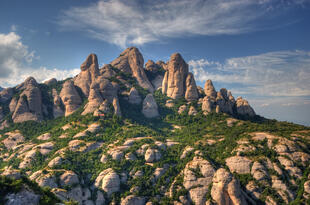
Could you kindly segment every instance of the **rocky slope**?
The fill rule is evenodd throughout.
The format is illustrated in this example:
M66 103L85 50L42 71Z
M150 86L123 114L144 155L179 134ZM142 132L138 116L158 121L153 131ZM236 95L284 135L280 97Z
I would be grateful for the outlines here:
M99 69L97 56L91 53L81 66L81 72L73 78L62 81L52 79L40 84L30 77L23 83L13 88L7 88L0 92L0 173L8 180L21 178L26 179L23 189L4 192L6 204L28 203L24 192L33 199L32 204L41 203L47 192L51 198L64 202L75 201L79 204L95 205L106 204L266 204L310 203L310 172L309 167L310 151L310 128L289 123L270 120L257 116L247 101L239 96L236 100L224 87L217 92L210 79L205 84L204 89L197 87L194 77L188 70L188 66L180 54L173 54L167 63L160 61L155 63L150 60L144 65L143 57L137 48L127 48L117 59ZM49 188L46 193L28 186L30 181L45 189ZM46 203L53 204L54 200Z

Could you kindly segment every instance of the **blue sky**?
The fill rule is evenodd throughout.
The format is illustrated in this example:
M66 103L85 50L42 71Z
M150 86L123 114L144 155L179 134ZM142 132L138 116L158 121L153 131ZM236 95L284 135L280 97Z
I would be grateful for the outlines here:
M295 122L310 126L310 0L180 0L176 1L168 0L145 1L141 0L121 1L123 0L94 0L90 1L82 0L51 1L33 0L22 1L18 0L0 0L0 86L4 87L13 86L22 81L31 74L40 82L53 77L61 79L74 75L79 72L79 67L89 53L97 53L100 65L111 62L125 48L129 46L137 46L144 55L145 62L149 59L166 61L173 52L180 52L190 66L190 70L194 73L198 85L203 86L205 80L212 79L217 89L224 87L232 91L233 95L246 97L257 113L266 117Z

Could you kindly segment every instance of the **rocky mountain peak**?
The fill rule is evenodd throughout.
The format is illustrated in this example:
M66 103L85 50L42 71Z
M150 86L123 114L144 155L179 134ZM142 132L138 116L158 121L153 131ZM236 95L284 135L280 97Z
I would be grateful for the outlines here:
M180 53L173 53L170 57L169 64L171 62L175 63L186 64L186 63Z
M155 64L155 62L151 60L148 60L145 65L145 69L153 73L157 72L159 70L160 66L157 64Z
M179 53L176 53L172 54L169 61L167 65L167 71L166 71L162 85L162 90L163 94L165 94L169 97L176 99L183 97L189 101L196 100L198 99L198 92L195 81L193 77L193 75L188 72L188 64L187 64Z
M207 80L204 86L204 91L207 97L208 96L214 98L216 98L217 94L215 89L211 80L209 80L211 79Z
M89 95L90 86L91 84L96 78L99 74L99 69L97 57L95 54L90 54L86 59L81 65L80 68L81 68L81 72L74 78L74 84L79 87L80 87L83 92L84 95L87 96Z
M57 83L57 79L53 78L50 79L45 81L44 80L44 84L49 85L56 84Z
M144 64L144 60L142 55L139 50L135 47L131 47L126 49L120 54L120 56L111 62L111 65L116 68L124 72L132 74L132 75L137 81L140 86L152 92L155 90L147 77L143 68Z
M81 64L80 69L81 67L81 71L84 71L90 69L94 71L94 72L98 72L99 71L98 60L96 54L91 53L91 54L88 55L85 61Z
M19 90L23 90L18 100L16 98L14 102L15 103L12 107L12 112L13 112L12 116L13 122L22 122L31 120L38 121L42 120L43 118L42 107L42 96L41 91L38 87L38 84L36 80L32 77L28 77L23 83L16 87Z
M71 80L67 80L63 85L63 87L60 93L60 96L62 100L65 107L65 116L67 116L71 114L78 109L82 102L81 98L76 89L73 82Z
M34 77L31 76L29 77L22 83L17 86L16 87L17 90L21 90L24 89L29 86L36 86L34 87L38 86L38 84Z

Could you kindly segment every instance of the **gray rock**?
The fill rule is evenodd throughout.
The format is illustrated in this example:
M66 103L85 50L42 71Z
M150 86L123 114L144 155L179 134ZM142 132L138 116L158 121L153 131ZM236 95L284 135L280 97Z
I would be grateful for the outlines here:
M143 102L143 106L142 111L143 115L147 118L154 118L158 116L159 116L157 103L156 102L152 94L148 94L144 100Z
M229 204L244 205L248 204L243 196L241 192L241 188L238 182L237 181L229 172L222 168L219 168L214 175L213 180L213 185L211 190L211 194L212 198L217 204L222 205Z
M128 98L129 99L129 103L134 104L140 104L142 100L138 92L135 87L132 87L130 90Z
M232 156L234 157L230 157L225 160L226 162L226 164L229 168L231 172L235 172L239 174L245 174L250 173L250 170L252 161L246 157L238 156Z
M157 149L153 149L149 148L146 150L145 157L145 161L148 163L152 163L160 160L161 158L161 154Z
M25 189L22 190L16 193L11 193L6 196L5 197L5 201L6 199L5 205L37 205L39 204L40 196L36 194L31 191L29 191Z
M146 199L144 197L140 197L132 195L130 195L125 198L121 200L121 205L144 205L146 203Z

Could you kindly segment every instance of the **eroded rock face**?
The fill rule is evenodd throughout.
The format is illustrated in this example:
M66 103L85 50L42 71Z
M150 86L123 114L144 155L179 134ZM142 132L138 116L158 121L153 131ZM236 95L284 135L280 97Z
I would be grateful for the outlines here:
M235 172L239 174L245 174L250 173L250 170L252 161L246 157L238 156L232 156L234 157L230 157L225 160L226 162L226 164L229 168L231 172Z
M201 205L206 203L206 193L208 192L208 188L212 180L215 170L209 162L199 157L195 157L192 161L187 164L183 172L184 176L183 185L188 191L189 189L189 199L195 204Z
M101 76L105 78L110 78L114 76L115 76L116 72L113 70L111 65L109 64L104 65L99 71L100 75Z
M67 171L61 175L60 178L60 183L62 186L66 186L67 185L72 186L79 183L79 180L77 175L72 171Z
M145 161L149 163L155 162L160 160L161 156L161 153L156 149L154 149L148 148L145 153Z
M115 67L124 72L126 72L132 74L134 78L135 77L138 83L141 87L146 89L153 93L154 89L152 85L148 79L145 73L143 68L144 64L144 60L142 55L137 48L133 47L130 47L123 51L118 58L111 62L111 65Z
M118 102L117 90L118 92L118 85L112 83L107 79L101 76L100 76L94 80L91 85L89 94L88 99L88 103L85 105L84 110L82 114L83 115L94 112L94 111L98 110L98 108L104 112L102 113L107 113L105 107L103 110L99 108L106 100L109 104L113 104L113 106L116 106L112 103L116 97ZM118 111L121 109L117 110ZM120 114L122 113L117 113Z
M13 122L17 123L18 122L22 122L31 120L35 121L39 121L43 119L42 106L42 101L41 92L35 79L31 77L28 77L24 83L20 85L24 90L23 91L20 95L19 100L18 100L12 116Z
M294 194L292 192L283 181L279 179L275 176L272 176L272 188L274 188L285 202L287 204L294 199Z
M223 168L219 168L214 175L213 180L213 185L211 191L211 195L213 200L219 205L233 204L236 205L243 205L247 204L247 203L240 191L242 189L241 188L237 180L227 171Z
M234 101L230 101L232 100L230 99L226 89L224 88L223 88L217 93L216 102L216 103L219 107L221 112L227 113L229 114L233 114Z
M130 195L125 198L121 200L121 205L144 205L146 201L147 200L143 197L139 197L134 195Z
M84 110L82 114L82 115L86 115L86 114L94 112L103 102L103 99L97 89L90 89L88 99L88 103L85 105Z
M195 81L192 74L188 72L188 64L184 61L182 57L179 53L176 53L171 55L170 59L167 66L168 68L165 74L162 85L162 93L167 95L167 96L172 98L175 99L183 97L190 101L199 99L198 98L198 93Z
M16 193L12 193L7 195L5 198L6 202L5 204L8 205L20 205L24 204L31 205L37 205L39 204L40 196L31 191L30 191L26 189L22 189L22 190Z
M116 97L114 98L113 99L113 103L112 104L114 108L114 114L118 116L121 116L122 115L121 111L121 107L120 107L118 98Z
M194 77L192 73L188 73L187 77L186 78L186 86L185 99L189 101L193 101L198 99L198 90L196 86L196 83Z
M58 94L56 90L57 89L53 89L52 91L53 101L53 114L54 118L56 118L64 115L64 111L63 108L64 106L62 100Z
M100 187L106 192L108 196L111 196L112 193L117 192L120 190L120 179L118 174L111 168L110 168L101 172L95 181L95 185L96 187Z
M145 117L149 118L153 118L159 116L157 103L156 102L152 94L148 94L145 99L144 98L142 112Z
M264 180L269 178L269 176L266 168L260 163L256 161L257 162L254 162L252 167L251 169L251 173L253 177L254 178L258 181Z
M160 65L156 64L155 63L154 61L150 60L148 60L145 64L145 69L153 73L155 73L160 69Z
M51 173L43 174L43 173L41 170L34 173L30 176L30 179L35 181L37 182L39 186L44 187L56 188L58 187L56 181L56 177Z
M58 166L62 164L63 160L59 155L58 157L56 157L49 162L48 165L50 168L55 168L53 167Z
M236 105L237 113L241 115L247 115L252 117L256 115L254 110L253 109L249 104L247 100L243 99L241 98L243 97L238 97L236 101Z
M7 102L12 99L12 97L14 93L13 88L6 88L2 90L1 89L0 96L0 102L4 103Z
M1 142L5 145L4 146L9 150L11 149L15 149L15 147L20 143L25 141L25 139L23 135L18 131L14 131L16 132L10 132L5 134L9 136L10 137L8 137Z
M80 106L82 102L81 98L78 93L72 81L70 79L63 84L63 87L60 93L60 96L62 100L65 107L65 116L67 116L71 114L77 110Z
M205 96L203 99L202 104L202 112L203 110L205 114L207 114L211 112L214 108L214 101L212 100L211 99L209 96Z
M216 113L220 113L221 112L226 113L232 115L234 114L239 115L247 115L251 117L253 117L256 115L254 111L247 101L243 99L240 96L236 101L229 90L228 92L225 88L223 88L219 90L221 91L217 92L216 91L211 80L207 80L205 84L204 92L206 96L203 98L202 103L202 110L204 114L208 114L210 112L215 109Z
M137 91L135 87L132 87L130 90L128 98L129 99L129 103L134 104L140 104L142 100L140 96L138 91Z
M52 85L57 83L57 79L53 78L50 79L44 82L44 84L49 85L47 86Z
M73 81L76 86L80 87L86 97L89 95L90 87L91 84L99 74L99 70L97 56L94 54L90 54L82 64L80 67L81 68L81 72L75 77Z
M217 94L216 90L215 89L211 80L209 80L211 79L207 80L204 86L204 89L205 95L211 98L216 98Z

